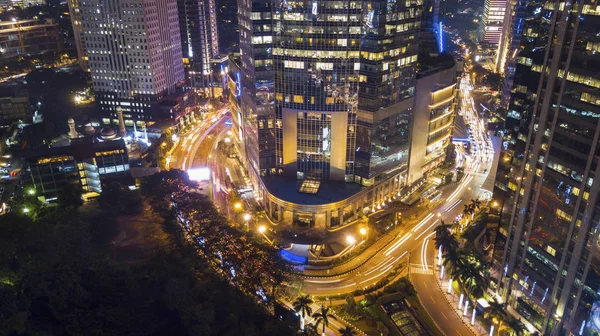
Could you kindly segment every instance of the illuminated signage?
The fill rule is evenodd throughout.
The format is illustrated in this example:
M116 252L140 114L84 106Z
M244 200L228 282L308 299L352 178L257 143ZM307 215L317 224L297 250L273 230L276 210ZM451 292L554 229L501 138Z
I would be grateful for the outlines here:
M240 74L238 71L236 74L236 95L239 99L241 97L242 91L241 83Z

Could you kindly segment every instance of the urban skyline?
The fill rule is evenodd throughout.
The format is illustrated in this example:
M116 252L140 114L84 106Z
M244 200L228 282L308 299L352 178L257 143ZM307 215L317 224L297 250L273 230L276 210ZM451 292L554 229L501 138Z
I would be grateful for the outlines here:
M349 1L237 0L237 6L230 0L70 0L64 3L10 2L0 4L0 226L7 234L0 244L10 257L0 263L0 289L7 302L0 311L0 328L16 333L107 334L408 335L597 335L600 331L600 199L600 183L596 177L600 139L599 11L595 2L551 3L506 0ZM237 23L238 39L229 29Z

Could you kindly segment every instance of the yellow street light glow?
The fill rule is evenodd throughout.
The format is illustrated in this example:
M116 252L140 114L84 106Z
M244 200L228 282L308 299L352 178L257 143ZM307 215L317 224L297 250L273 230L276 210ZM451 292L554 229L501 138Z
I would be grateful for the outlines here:
M243 215L244 222L245 220L246 222L250 220L251 218L250 214L247 213Z
M346 238L347 243L351 245L355 243L356 241L356 240L353 236L349 235Z
M264 234L266 231L266 227L263 225L262 225L258 228L258 232L262 234Z
M367 234L367 229L363 227L364 228L360 228L360 230L359 230L361 234L362 236L363 234L363 236Z
M243 205L239 202L238 202L234 204L234 208L236 209L240 209L242 206Z

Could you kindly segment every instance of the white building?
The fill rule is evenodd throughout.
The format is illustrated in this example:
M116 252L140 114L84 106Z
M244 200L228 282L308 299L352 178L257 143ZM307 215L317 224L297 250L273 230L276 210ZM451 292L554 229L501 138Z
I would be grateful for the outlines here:
M116 106L122 106L126 125L132 126L134 121L140 126L143 121L153 121L160 117L157 113L154 105L164 97L175 92L184 79L184 72L176 0L79 0L82 38L97 100L105 114L104 122L117 121Z

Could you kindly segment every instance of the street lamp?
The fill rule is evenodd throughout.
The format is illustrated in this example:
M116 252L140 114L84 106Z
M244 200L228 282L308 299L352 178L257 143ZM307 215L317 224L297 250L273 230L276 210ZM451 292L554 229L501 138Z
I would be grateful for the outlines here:
M236 202L234 205L234 209L238 210L242 208L242 204L240 202Z
M29 212L29 210L26 206L24 209L23 207L23 212L24 214L28 214Z
M243 215L243 219L245 222L246 230L248 233L249 229L249 225L248 223L251 218L251 215L247 213Z
M365 238L368 239L368 232L367 228L363 227L362 226L359 231L362 236L363 236L363 241Z
M356 241L356 240L353 236L349 235L346 238L347 243L350 245L354 244Z
M35 190L33 189L29 189L28 191L29 195L34 195L35 194Z
M258 228L258 232L262 234L264 234L265 233L267 228L265 227L267 226L262 225Z

